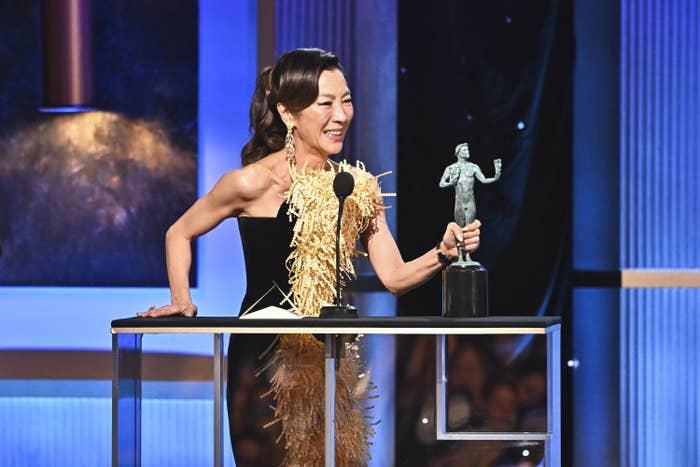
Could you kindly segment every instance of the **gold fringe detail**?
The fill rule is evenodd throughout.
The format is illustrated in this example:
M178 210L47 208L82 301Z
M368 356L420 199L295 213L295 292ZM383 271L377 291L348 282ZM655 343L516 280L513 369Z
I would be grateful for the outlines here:
M284 465L290 467L324 466L324 379L324 345L311 335L283 335L274 357L275 363L270 380L276 403L274 408L275 420L280 420L286 453ZM336 420L335 431L336 465L343 467L365 466L369 458L369 440L374 434L375 419L366 415L368 391L374 388L367 375L362 375L362 363L357 342L346 343L346 354L336 374Z
M304 168L298 172L290 165L292 184L287 194L290 218L296 218L291 246L292 251L287 260L293 302L298 308L298 312L305 316L318 316L320 307L334 303L335 296L335 237L338 207L338 200L332 188L336 171L312 171ZM376 178L364 170L364 166L359 161L355 167L341 161L338 169L350 172L355 180L354 191L346 198L341 228L340 253L341 284L345 286L345 278L355 276L352 260L357 254L356 243L361 233L365 231L382 205L382 196Z
M335 301L335 237L338 203L332 187L336 171L312 171L305 167L298 171L290 164L292 184L287 194L288 214L296 219L291 246L292 250L287 260L292 299L296 312L304 316L318 316L321 307ZM319 466L324 464L324 345L311 335L283 335L267 367L275 400L275 421L281 421L286 455L284 465L288 467ZM369 438L374 435L375 420L366 414L370 391L375 389L360 358L359 338L346 344L345 355L336 374L336 464L340 467L364 466L369 459ZM341 161L337 169L351 172L355 180L354 192L346 199L341 229L340 252L341 282L356 275L351 259L358 254L356 243L359 237L369 226L379 209L383 209L382 196L377 179L366 171L360 162L355 167Z

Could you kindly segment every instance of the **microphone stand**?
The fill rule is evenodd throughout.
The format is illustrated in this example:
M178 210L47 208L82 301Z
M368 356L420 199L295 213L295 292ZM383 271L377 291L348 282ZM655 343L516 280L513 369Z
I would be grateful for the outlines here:
M334 305L323 306L320 311L319 317L326 319L347 319L358 318L358 313L356 307L342 304L342 294L340 276L340 237L342 216L345 198L344 196L339 196L339 209L337 226L336 231L336 299Z
M323 319L351 319L358 318L358 313L356 308L351 305L344 305L342 302L342 294L340 276L340 242L342 215L345 199L352 191L354 185L354 181L348 172L340 172L334 181L334 190L339 200L338 216L336 230L336 297L334 305L323 306L320 311L319 317ZM344 355L345 348L345 344L353 335L326 335L326 345L327 351L333 352L331 356L335 359L335 369L338 370L340 365L340 361ZM347 181L347 176L351 177L349 183L335 183L338 182ZM346 181L339 177L346 176Z

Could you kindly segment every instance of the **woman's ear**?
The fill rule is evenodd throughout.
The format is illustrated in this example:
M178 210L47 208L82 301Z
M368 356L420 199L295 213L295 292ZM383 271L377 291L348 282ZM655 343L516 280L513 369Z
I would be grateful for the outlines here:
M287 107L280 103L277 103L276 106L278 112L284 123L287 127L291 127L295 126L295 119L293 114Z

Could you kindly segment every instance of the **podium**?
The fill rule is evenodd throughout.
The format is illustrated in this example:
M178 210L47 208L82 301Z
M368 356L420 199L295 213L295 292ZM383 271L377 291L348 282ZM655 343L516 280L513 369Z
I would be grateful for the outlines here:
M325 335L325 467L335 466L334 446L335 438L334 428L336 339L347 334L436 335L436 440L536 440L545 442L545 465L555 467L561 466L560 365L560 319L553 317L496 317L474 318L412 317L378 317L327 320L316 318L273 320L208 317L177 318L133 318L116 320L111 323L113 372L112 391L112 467L141 466L141 353L143 336L150 334L212 334L214 344L213 360L214 408L214 467L223 467L223 395L224 391L223 334L310 334ZM506 335L546 335L547 345L547 430L543 432L451 432L446 429L445 395L448 378L445 359L445 341L447 335Z

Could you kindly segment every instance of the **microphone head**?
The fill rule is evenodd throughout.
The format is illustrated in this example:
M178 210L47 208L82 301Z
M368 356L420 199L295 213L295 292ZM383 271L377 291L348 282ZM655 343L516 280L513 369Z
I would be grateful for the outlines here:
M354 186L354 179L352 175L348 172L341 171L337 173L334 179L333 184L333 188L336 196L340 198L344 198L348 196L353 192Z

